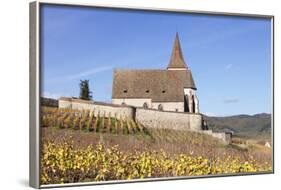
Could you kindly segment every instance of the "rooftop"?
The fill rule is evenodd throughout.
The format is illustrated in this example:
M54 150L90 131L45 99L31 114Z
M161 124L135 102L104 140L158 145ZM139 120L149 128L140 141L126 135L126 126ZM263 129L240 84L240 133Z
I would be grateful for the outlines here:
M167 69L141 70L114 70L113 78L112 97L113 99L122 98L147 98L152 99L153 102L184 102L184 93L183 88L189 88L196 89L196 88L191 72L187 67L185 63L180 45L178 34L176 36L170 60Z

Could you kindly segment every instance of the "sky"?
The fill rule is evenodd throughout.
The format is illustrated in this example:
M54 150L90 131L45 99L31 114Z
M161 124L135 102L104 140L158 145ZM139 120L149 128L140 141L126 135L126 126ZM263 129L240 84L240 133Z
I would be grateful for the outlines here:
M88 79L90 83L90 89L93 93L93 100L111 102L112 82L113 69L166 69L169 61L176 32L178 32L185 61L192 74L196 84L200 107L200 112L213 116L222 116L242 114L271 113L272 106L271 99L272 94L271 79L271 19L260 18L183 13L175 13L97 8L51 5L43 5L41 12L41 53L42 97L58 98L62 96L79 96L79 84L80 80Z

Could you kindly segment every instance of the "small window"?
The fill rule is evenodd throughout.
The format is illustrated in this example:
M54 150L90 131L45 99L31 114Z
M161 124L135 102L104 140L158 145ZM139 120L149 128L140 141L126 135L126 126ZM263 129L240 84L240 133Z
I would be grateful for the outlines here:
M158 105L158 110L163 111L163 105L161 104Z
M148 104L146 102L143 104L143 108L147 109L148 108Z
M147 90L146 89L146 93L149 93L151 91Z
M178 112L178 109L176 107L175 111Z
M127 89L126 89L122 92L127 93Z
M166 91L164 90L162 90L162 93L166 93Z
M125 101L124 103L123 101L121 105L126 105Z

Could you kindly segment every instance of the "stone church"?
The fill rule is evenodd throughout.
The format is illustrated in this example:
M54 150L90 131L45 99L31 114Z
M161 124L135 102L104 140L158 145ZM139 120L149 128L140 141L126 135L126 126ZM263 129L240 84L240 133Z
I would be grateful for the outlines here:
M176 35L169 63L166 69L144 70L114 70L113 76L112 99L112 104L127 105L137 107L141 107L149 109L155 109L163 111L186 112L195 113L199 113L199 102L196 93L196 88L191 71L185 63L178 35L177 33Z

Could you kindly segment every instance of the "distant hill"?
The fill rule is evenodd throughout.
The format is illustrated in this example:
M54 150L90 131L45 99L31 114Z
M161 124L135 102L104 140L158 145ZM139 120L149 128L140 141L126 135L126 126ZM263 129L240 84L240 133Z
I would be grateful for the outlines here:
M56 107L58 107L58 100L57 99L49 98L41 97L41 106Z
M233 132L235 136L242 136L254 138L265 137L270 137L271 133L271 114L263 113L259 114L253 115L239 115L223 117L214 117L204 116L205 120L207 121L208 127L214 131L226 131Z

